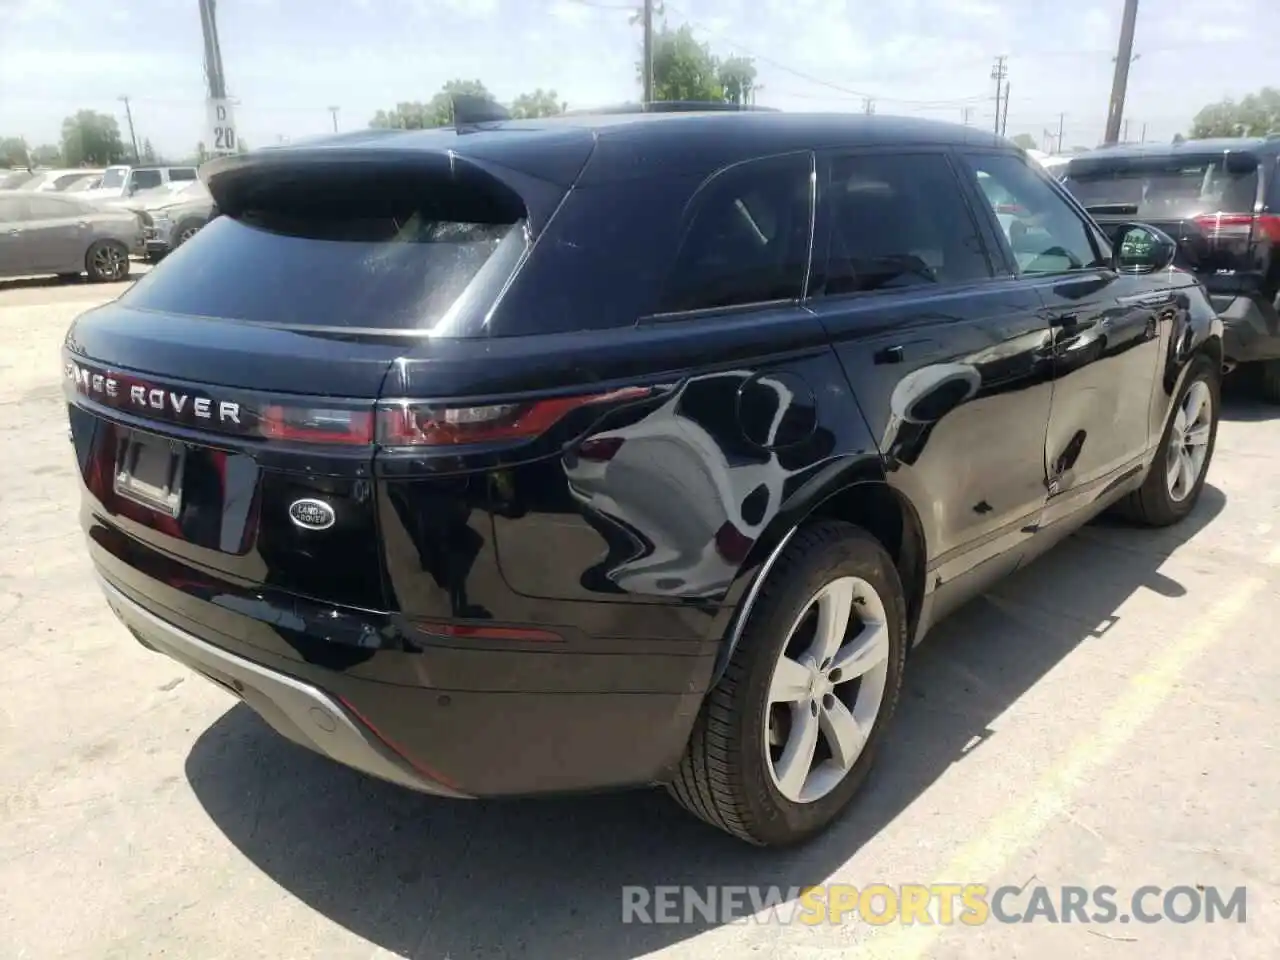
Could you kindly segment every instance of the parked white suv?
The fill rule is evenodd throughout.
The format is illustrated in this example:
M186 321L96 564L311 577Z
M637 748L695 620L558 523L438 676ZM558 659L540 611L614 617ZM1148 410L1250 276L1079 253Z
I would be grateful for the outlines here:
M179 188L199 179L195 166L139 166L117 165L108 167L103 172L101 184L92 190L84 191L82 198L92 200L112 199L131 196L141 191L162 187Z

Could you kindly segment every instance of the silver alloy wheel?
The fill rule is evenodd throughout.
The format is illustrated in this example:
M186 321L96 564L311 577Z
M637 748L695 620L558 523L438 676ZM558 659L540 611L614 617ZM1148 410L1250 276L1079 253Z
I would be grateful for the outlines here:
M845 778L861 754L879 712L888 678L890 638L884 602L869 582L857 577L842 577L826 585L806 605L789 632L771 678L766 709L765 750L768 769L779 792L794 803L810 803L828 794Z
M180 233L177 239L177 245L181 245L190 239L199 231L200 227L189 227Z
M1201 476L1206 461L1214 411L1212 394L1205 380L1196 380L1187 391L1175 415L1167 453L1166 475L1169 495L1174 502L1181 502L1189 496Z
M101 278L113 280L120 279L126 259L119 249L107 243L93 252L93 262L97 273Z

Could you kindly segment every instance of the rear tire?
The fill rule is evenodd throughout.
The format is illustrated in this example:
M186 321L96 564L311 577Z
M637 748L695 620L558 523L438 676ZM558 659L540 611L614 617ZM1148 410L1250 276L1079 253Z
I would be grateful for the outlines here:
M1207 357L1199 356L1191 361L1191 367L1176 400L1174 410L1142 486L1119 504L1121 514L1141 524L1154 527L1168 526L1180 521L1192 511L1201 494L1212 458L1219 420L1221 375Z
M785 846L806 840L831 825L864 783L899 698L907 644L906 603L894 564L880 543L860 528L836 521L823 521L798 530L771 570L720 682L706 696L676 776L667 787L676 801L696 816L737 837L759 846Z
M98 240L92 244L86 254L86 269L91 282L116 282L126 280L130 271L129 250L121 243L114 240Z

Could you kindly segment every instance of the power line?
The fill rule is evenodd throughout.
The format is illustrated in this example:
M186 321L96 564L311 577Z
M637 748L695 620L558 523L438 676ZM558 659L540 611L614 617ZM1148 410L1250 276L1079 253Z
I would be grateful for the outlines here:
M691 27L709 35L755 59L814 84L832 89L857 99L869 98L882 101L907 105L936 104L940 101L924 101L882 96L865 91L857 90L819 78L760 53L691 18L685 13L670 3L666 3L665 7L684 18L684 22Z
M864 104L867 99L876 100L880 98L861 96L852 96L822 93L799 92L772 87L768 90L776 97L784 97L790 99L812 100L826 102L846 102ZM982 94L974 96L950 100L928 101L915 101L908 105L920 110L951 110L964 108L969 105L975 105L990 99L989 95Z
M619 4L594 2L591 0L568 0L566 1L581 6L594 9L615 11L620 11L624 10L632 13L636 13L637 5L620 3Z

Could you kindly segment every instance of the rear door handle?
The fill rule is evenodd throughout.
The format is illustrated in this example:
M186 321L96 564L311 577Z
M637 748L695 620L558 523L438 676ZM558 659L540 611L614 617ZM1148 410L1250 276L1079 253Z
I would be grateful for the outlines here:
M909 352L912 357L918 357L922 354L928 356L938 349L936 343L933 339L922 338L888 346L881 349L873 355L873 363L878 365L903 363L907 358Z

